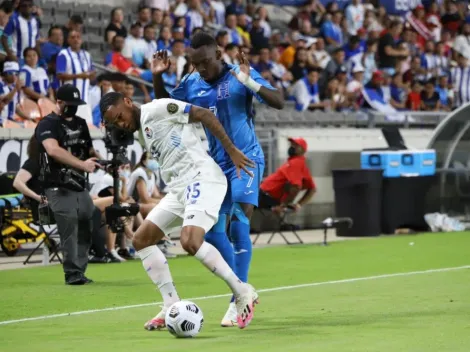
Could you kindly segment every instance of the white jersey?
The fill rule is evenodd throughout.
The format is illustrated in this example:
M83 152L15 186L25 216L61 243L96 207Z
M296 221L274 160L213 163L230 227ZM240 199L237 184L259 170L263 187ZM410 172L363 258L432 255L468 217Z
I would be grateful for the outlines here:
M189 123L189 113L191 105L184 102L172 99L158 99L141 106L141 122L140 137L147 150L160 164L162 177L164 181L171 191L184 190L192 180L199 176L216 181L225 182L225 177L220 168L207 153L198 135L195 125Z

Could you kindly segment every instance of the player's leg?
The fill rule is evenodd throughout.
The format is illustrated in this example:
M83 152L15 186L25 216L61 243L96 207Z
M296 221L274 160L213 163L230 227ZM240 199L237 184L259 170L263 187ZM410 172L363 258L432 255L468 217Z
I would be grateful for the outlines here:
M250 236L250 222L254 211L254 207L258 205L259 191L259 186L264 170L264 162L257 162L254 168L249 168L253 175L251 176L242 171L241 178L232 178L231 183L231 188L233 205L231 214L230 233L233 242L235 257L235 271L242 281L247 282L252 255L252 244Z
M197 181L188 187L188 190L195 190L185 194L186 203L183 226L180 239L182 246L189 254L194 256L214 274L225 281L234 294L237 313L237 323L241 329L249 324L253 316L253 306L254 298L257 294L251 285L246 284L241 281L223 258L220 252L212 245L204 240L205 233L213 227L217 220L227 187L225 178L222 182L211 182Z
M234 271L234 252L233 247L227 235L228 217L230 213L232 203L231 202L231 195L230 188L228 188L223 202L221 208L217 222L205 236L205 240L216 248L221 254L224 259L229 265Z
M220 252L212 245L204 240L204 236L207 230L205 229L211 227L215 219L210 217L206 212L202 211L185 212L185 218L180 238L181 244L184 250L197 259L209 270L215 275L225 281L231 290L235 297L235 303L237 315L237 323L240 328L246 327L251 321L253 317L253 298L256 294L252 286L241 281L223 258ZM187 219L192 216L194 218Z
M135 233L132 243L137 253L141 259L144 268L152 282L158 287L163 299L163 306L161 311L152 319L144 325L145 329L150 330L156 330L165 327L165 315L166 311L171 305L179 300L179 296L176 290L169 268L167 260L165 256L156 244L164 237L166 229L174 227L178 221L181 225L182 220L177 212L183 208L170 193L159 205L152 210L142 224Z

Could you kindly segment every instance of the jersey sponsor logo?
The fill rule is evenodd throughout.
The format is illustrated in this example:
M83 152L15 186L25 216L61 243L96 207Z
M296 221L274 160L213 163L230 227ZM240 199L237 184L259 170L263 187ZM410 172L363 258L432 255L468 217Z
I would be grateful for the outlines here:
M146 126L144 130L145 136L149 139L151 139L153 136L153 132L151 128L147 127Z
M179 108L177 104L173 103L170 103L167 105L167 109L168 113L173 114L177 113Z
M226 99L230 97L229 86L229 82L227 81L220 83L217 88L217 100L219 100Z
M181 136L180 136L175 132L173 132L170 136L171 144L173 147L178 148L181 144Z

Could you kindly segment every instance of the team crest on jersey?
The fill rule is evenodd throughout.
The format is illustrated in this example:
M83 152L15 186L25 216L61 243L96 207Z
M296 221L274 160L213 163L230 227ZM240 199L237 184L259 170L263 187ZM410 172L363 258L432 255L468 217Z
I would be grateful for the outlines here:
M227 81L220 83L217 88L217 100L219 100L226 99L230 97L229 86L229 82Z
M174 103L170 103L167 105L167 109L168 113L173 114L175 114L178 110L178 105Z
M149 139L151 139L153 136L153 132L151 128L147 127L146 126L144 130L145 136Z

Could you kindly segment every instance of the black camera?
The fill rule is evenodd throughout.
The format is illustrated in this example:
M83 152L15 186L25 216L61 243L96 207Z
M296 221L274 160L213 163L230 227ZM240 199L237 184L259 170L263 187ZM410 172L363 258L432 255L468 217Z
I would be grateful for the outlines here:
M126 156L127 146L134 144L134 136L132 132L127 131L115 126L107 125L104 140L105 146L109 152L113 154L113 158L108 161L99 161L100 164L107 168L113 177L113 191L114 195L113 204L105 209L106 218L106 222L112 232L121 233L124 231L124 223L123 218L127 218L131 216L136 216L139 211L139 206L136 204L131 204L121 205L119 199L120 190L119 187L119 166L127 163L128 161Z
M107 125L106 127L104 141L105 147L113 153L114 153L114 150L121 149L133 144L134 140L134 135L133 133L113 125Z

